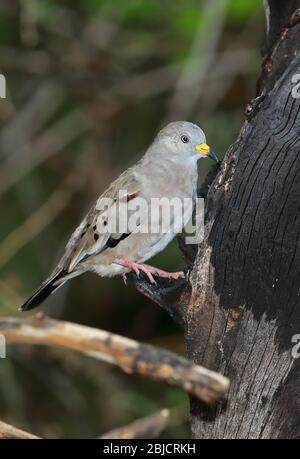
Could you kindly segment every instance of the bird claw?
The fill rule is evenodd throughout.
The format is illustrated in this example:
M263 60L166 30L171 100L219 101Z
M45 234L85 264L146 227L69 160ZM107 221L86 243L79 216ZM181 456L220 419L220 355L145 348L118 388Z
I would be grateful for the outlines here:
M131 269L134 271L138 278L140 276L140 272L143 272L147 277L151 284L156 284L156 282L151 272L148 270L146 265L133 263L131 265ZM138 264L138 268L137 266Z
M143 265L146 266L148 271L152 274L156 275L159 277L170 279L178 280L180 278L185 278L185 275L183 271L175 272L169 272L147 265Z
M151 284L158 285L153 275L164 278L177 280L185 277L184 273L182 271L170 273L146 264L141 264L137 263L124 259L120 258L116 258L114 262L129 269L135 273L138 278L142 272L146 275L148 279ZM123 274L123 279L127 275ZM124 281L126 284L125 280Z
M157 285L157 283L150 271L145 270L144 272L147 276L151 284L153 284Z
M140 274L140 270L135 266L133 266L132 269L135 273L137 276L138 278Z

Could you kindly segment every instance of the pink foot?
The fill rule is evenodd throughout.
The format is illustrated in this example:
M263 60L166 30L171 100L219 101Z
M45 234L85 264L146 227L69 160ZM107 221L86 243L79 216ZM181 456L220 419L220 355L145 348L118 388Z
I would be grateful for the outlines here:
M142 265L148 269L151 274L154 274L158 276L163 278L174 279L176 280L180 278L184 278L185 276L183 271L173 272L168 272L151 266L146 264L144 264Z
M141 272L145 273L151 283L156 284L156 282L153 276L154 275L165 278L171 279L175 279L184 278L184 274L183 271L170 273L157 268L153 267L149 265L136 263L122 258L115 258L114 263L118 264L127 268L134 272L138 277Z

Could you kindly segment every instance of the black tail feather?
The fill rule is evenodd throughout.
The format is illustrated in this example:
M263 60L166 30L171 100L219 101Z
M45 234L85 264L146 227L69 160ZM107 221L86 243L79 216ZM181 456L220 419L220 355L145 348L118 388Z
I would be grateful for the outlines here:
M62 270L56 274L51 278L44 282L39 288L19 309L21 311L28 311L38 306L52 293L61 286L63 282L58 282L65 274Z

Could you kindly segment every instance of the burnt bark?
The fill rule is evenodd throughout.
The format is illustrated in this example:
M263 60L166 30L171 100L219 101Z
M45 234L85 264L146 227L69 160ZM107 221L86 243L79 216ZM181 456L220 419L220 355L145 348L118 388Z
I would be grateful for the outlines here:
M300 99L295 97L293 76L300 73L300 1L269 0L264 2L267 20L267 34L263 54L262 70L257 86L257 97L246 106L246 119L237 140L230 148L208 194L205 207L206 223L205 239L198 247L189 280L184 286L173 285L177 298L166 306L163 294L156 288L152 295L170 313L180 315L179 322L183 323L188 356L196 363L225 374L231 381L228 399L211 408L191 398L191 425L194 438L300 438L300 400L298 394L300 383L300 359L292 357L293 336L300 333ZM189 256L192 252L187 246L186 252Z

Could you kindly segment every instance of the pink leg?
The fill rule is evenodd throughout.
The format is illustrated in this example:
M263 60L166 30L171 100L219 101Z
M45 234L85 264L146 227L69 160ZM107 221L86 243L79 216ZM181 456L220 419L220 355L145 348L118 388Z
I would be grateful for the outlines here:
M150 282L155 284L156 282L153 276L154 275L165 278L171 279L175 279L184 278L184 274L183 271L170 273L154 267L144 264L135 263L120 257L119 257L114 260L114 263L118 264L127 268L134 272L139 277L140 272L144 272L147 276Z
M174 279L176 280L180 278L184 278L185 276L183 271L173 272L168 272L152 266L145 264L142 265L147 268L152 274L155 274L163 278Z

